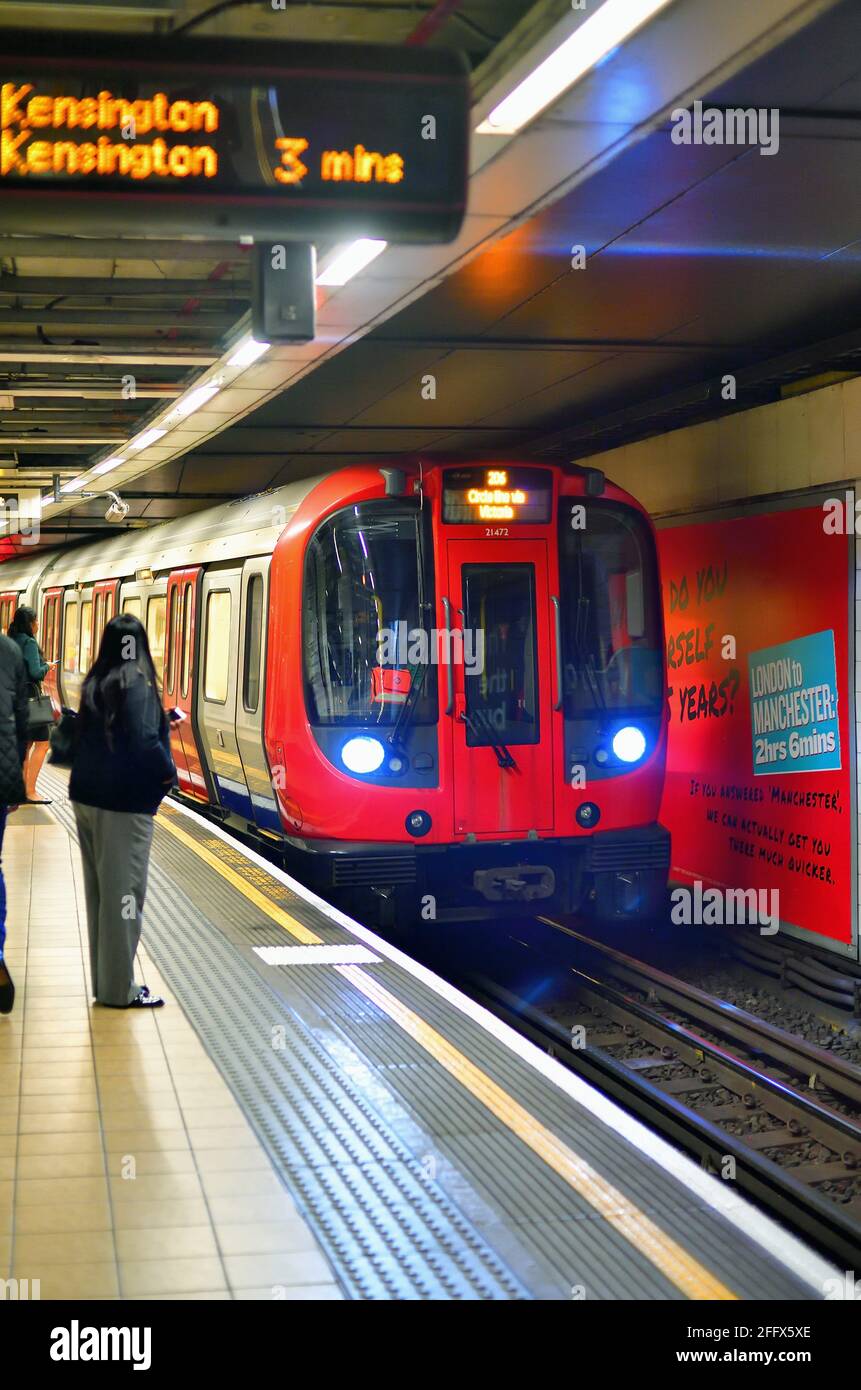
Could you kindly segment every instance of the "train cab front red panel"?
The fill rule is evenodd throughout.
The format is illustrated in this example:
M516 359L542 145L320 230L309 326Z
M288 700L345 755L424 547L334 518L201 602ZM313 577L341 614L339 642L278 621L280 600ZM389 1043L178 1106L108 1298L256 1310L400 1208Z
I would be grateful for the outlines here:
M575 909L590 903L609 916L641 914L655 906L665 886L670 842L658 821L666 741L664 652L654 538L642 508L617 488L592 483L593 471L522 465L469 465L406 470L353 468L322 482L303 499L275 550L272 565L266 731L269 765L283 769L283 786L275 789L290 847L323 886L367 889L384 898L409 886L461 915L538 902Z

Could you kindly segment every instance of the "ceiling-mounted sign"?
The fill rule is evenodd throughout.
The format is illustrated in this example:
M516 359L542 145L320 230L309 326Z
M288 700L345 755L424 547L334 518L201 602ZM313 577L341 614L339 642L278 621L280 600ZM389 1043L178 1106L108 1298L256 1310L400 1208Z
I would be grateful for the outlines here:
M59 210L64 232L98 235L155 233L230 238L240 235L303 240L330 235L370 236L403 241L449 241L457 235L466 209L469 89L466 69L458 55L444 51L355 45L277 44L182 40L135 45L129 53L93 50L92 40L69 36L54 50L25 36L7 35L0 56L0 231L40 233Z

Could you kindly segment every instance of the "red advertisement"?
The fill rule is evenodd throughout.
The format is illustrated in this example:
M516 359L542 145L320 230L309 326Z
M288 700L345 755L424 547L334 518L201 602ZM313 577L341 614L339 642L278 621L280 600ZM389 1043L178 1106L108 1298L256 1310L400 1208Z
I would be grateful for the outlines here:
M672 877L685 884L700 881L709 887L779 890L779 920L840 944L852 942L853 903L852 696L849 683L850 549L855 537L826 532L821 504L696 524L665 527L658 532L667 641L670 717L667 774L662 819L672 834Z

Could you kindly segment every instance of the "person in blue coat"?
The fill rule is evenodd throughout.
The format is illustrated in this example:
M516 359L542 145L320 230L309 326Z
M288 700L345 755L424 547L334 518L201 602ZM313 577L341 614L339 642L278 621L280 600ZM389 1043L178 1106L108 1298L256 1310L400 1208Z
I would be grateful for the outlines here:
M34 610L26 606L18 606L8 630L8 635L18 646L23 657L30 698L37 697L42 694L41 683L49 669L36 640L38 621ZM30 730L24 766L24 778L27 801L36 804L50 804L49 799L38 797L37 780L47 753L50 724Z
M23 660L16 644L0 633L0 851L2 846L7 817L24 798L22 764L27 734L28 712L28 686ZM15 994L14 985L4 958L6 931L6 892L2 871L0 867L0 1015L12 1012Z

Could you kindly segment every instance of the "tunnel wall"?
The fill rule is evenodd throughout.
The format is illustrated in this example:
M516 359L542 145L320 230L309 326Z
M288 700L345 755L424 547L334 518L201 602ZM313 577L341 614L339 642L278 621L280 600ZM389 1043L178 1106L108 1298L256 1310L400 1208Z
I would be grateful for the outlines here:
M685 569L691 575L691 625L717 618L716 635L738 627L741 715L720 723L712 718L684 728L679 706L679 679L717 680L732 667L716 653L695 655L698 666L670 671L671 707L669 770L662 817L676 836L673 878L690 884L689 864L706 884L728 887L779 885L783 928L842 954L858 955L858 905L861 892L858 865L859 746L861 593L861 537L853 533L855 488L861 478L861 378L632 444L590 459L647 505L657 522L664 575L664 602L668 634L680 631L678 582ZM796 776L753 775L747 653L769 648L809 656L811 672L822 668L812 633L833 629L841 708L840 771L826 771L828 759L796 764ZM828 858L818 856L820 867L840 879L839 901L826 882L801 884L789 857L780 873L751 862L747 878L742 857L725 852L729 836L706 824L702 785L688 793L689 772L700 759L705 772L721 767L721 739L732 781L757 789L788 786L838 791L839 810L759 811L760 836L816 831L829 837ZM696 601L694 570L698 557L717 568L728 555L732 574L726 594L709 611ZM765 575L781 583L781 602L769 601L762 582ZM825 517L833 511L845 534L826 534ZM759 812L755 805L740 808L752 825ZM737 810L721 798L721 786L711 807ZM845 505L842 515L824 505L832 497Z

